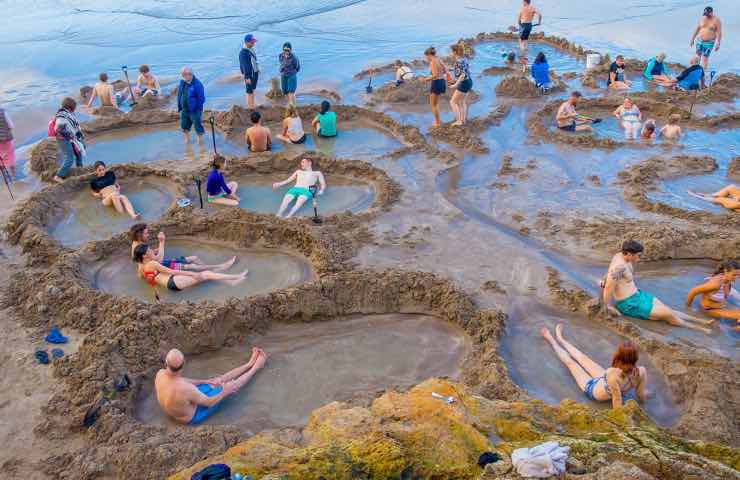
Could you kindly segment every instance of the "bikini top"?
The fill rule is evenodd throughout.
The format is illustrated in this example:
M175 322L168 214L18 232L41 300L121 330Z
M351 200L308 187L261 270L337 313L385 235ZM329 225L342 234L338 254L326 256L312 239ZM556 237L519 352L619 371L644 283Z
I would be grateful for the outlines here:
M155 271L148 271L144 270L142 273L146 282L153 287L157 285L156 280L157 275L161 272Z
M632 371L635 372L628 377L628 382L624 386L620 386L620 389L623 396L637 386L634 380L636 376L639 378L639 368L635 367ZM607 394L611 396L611 393L608 382L607 377L607 372L605 371L602 377L604 382L604 387Z
M720 283L719 289L710 295L710 299L716 302L721 303L726 303L730 296L732 289L732 283L722 280ZM706 277L704 281L708 281L712 279L712 277Z

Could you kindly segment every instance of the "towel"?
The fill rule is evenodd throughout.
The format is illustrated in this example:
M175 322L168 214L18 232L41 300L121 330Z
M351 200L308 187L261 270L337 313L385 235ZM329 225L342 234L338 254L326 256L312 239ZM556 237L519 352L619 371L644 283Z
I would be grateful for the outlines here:
M555 475L560 475L564 473L566 469L566 462L570 447L561 447L557 442L551 441L536 446L532 448L523 448L514 450L511 457L513 465L519 475L526 478L546 478Z

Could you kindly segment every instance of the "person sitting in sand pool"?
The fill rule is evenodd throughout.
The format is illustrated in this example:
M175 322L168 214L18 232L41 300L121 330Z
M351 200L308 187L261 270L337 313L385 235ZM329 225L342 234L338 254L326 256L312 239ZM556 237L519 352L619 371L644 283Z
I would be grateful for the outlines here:
M509 66L513 66L516 61L516 53L512 51L511 51L506 54L504 54L505 63Z
M590 119L586 120L577 113L575 108L582 96L580 92L574 91L565 102L562 103L557 111L556 118L557 127L562 130L571 131L592 131L592 126L584 124L592 121Z
M112 206L120 213L127 213L132 219L139 219L140 215L136 213L134 208L128 198L121 193L120 185L116 182L116 177L113 171L106 169L105 162L98 161L94 164L94 168L96 177L92 179L90 183L93 196L101 199L101 203L107 207Z
M403 63L401 60L397 60L395 64L396 68L395 78L396 86L400 86L402 84L406 81L414 78L414 74L411 68Z
M679 74L676 78L677 83L675 85L675 89L684 91L695 90L700 90L705 88L705 72L702 66L698 64L698 60L696 58L692 58L689 63L689 67Z
M135 88L134 90L136 94L142 97L147 96L158 96L161 91L160 83L157 77L152 74L148 65L142 65L138 68L140 73L137 79Z
M301 144L305 143L307 137L304 131L302 120L298 113L297 109L293 104L289 104L286 109L285 114L285 118L282 123L284 132L276 137L285 142L296 144Z
M668 124L660 129L659 134L661 137L667 140L675 140L680 139L683 133L681 128L679 124L681 118L679 114L671 114L668 120Z
M565 340L562 333L563 325L558 323L555 330L555 338L546 327L541 329L541 334L552 347L560 361L567 367L578 385L588 399L599 402L612 401L612 408L620 408L625 402L633 389L640 401L646 401L649 397L647 389L647 375L644 367L636 365L639 358L638 352L634 344L629 341L622 342L613 356L610 368L605 369L571 344Z
M277 189L285 185L295 181L295 186L289 189L285 195L277 214L278 217L282 217L285 211L292 201L295 199L295 204L291 210L285 218L291 218L303 205L308 199L313 197L310 188L318 183L320 187L317 194L322 195L326 188L326 182L323 174L319 171L313 171L313 161L308 158L303 158L300 163L300 169L296 171L287 179L273 184L273 189Z
M451 47L452 54L455 61L453 72L453 83L450 87L455 90L450 101L450 106L455 114L456 120L453 125L460 126L466 124L468 113L467 97L473 86L473 81L470 72L469 63L466 57L463 45L458 43Z
M424 54L429 64L430 70L430 76L424 78L425 81L431 81L429 99L434 119L433 127L441 127L441 122L438 104L439 100L439 96L443 95L446 91L447 79L449 75L446 68L440 59L436 55L436 48L430 47L425 50Z
M640 131L642 117L639 108L633 104L630 98L625 98L624 102L614 112L615 117L620 120L621 124L625 131L625 137L628 139L635 139Z
M218 265L206 265L196 256L182 256L178 258L168 259L164 257L166 238L164 232L159 232L157 236L158 242L158 247L149 249L159 263L174 270L201 271L207 270L218 271L222 271L231 267L236 260L236 257L232 257L227 261ZM130 228L129 233L129 237L132 241L131 250L131 255L133 258L134 251L137 247L148 242L150 238L150 233L147 224L143 223L137 223Z
M634 240L628 240L623 243L621 251L614 256L609 266L605 282L602 282L603 290L603 306L607 308L613 295L617 310L623 315L644 320L662 321L675 326L680 326L695 329L709 334L711 330L707 327L713 324L712 320L699 319L673 310L652 295L638 289L635 283L633 264L638 261L640 255L644 249L640 243Z
M111 107L118 109L120 104L128 98L128 92L116 93L114 87L108 83L108 75L102 72L99 76L99 82L97 82L93 88L87 107L90 108L96 98L99 98L101 107Z
M654 119L649 119L644 122L643 128L640 135L641 139L646 140L652 140L656 138L656 124Z
M207 200L210 203L231 206L239 206L239 199L236 193L238 187L238 183L234 181L226 183L222 172L220 171L224 163L224 158L218 155L213 157L212 165L212 169L208 176L206 184Z
M328 138L337 136L336 119L336 112L330 111L331 107L329 101L324 100L321 104L320 111L312 121L312 126L316 134L320 137L326 137Z
M687 306L691 307L696 296L701 295L700 303L706 315L717 318L723 318L737 321L736 329L740 329L740 307L730 307L730 302L735 302L736 305L740 305L740 293L733 288L733 283L740 275L740 263L735 260L731 260L721 263L712 276L706 278L704 283L696 287L689 291L686 302Z
M660 85L667 86L671 86L676 83L676 79L667 74L668 73L664 63L666 56L664 53L659 53L656 57L652 57L648 62L644 71L643 72L643 76L648 80Z
M549 71L549 66L544 52L539 52L535 58L534 62L531 67L531 75L537 87L546 91L551 87L551 81Z
M619 89L629 89L631 86L631 81L627 80L625 73L625 67L624 60L622 55L618 55L615 60L610 66L607 82L607 86L610 88Z
M250 151L256 153L270 151L272 148L272 142L271 131L266 127L261 124L261 114L257 111L253 111L250 115L252 126L245 131L245 139Z
M732 210L740 210L740 187L733 185L728 185L717 192L710 194L699 193L689 190L688 193L693 196L703 200L723 206L725 208Z
M164 368L159 370L155 378L155 389L157 401L162 409L169 417L182 424L196 425L201 423L215 413L223 400L237 392L246 385L265 364L267 359L267 354L259 348L253 348L250 360L246 363L220 376L214 378L201 380L184 378L181 371L185 363L184 354L176 349L169 350L165 358Z
M197 271L177 270L163 266L157 259L157 254L149 248L148 244L141 244L134 248L133 261L138 264L137 271L138 275L153 287L162 286L171 291L177 292L209 281L221 281L232 285L236 285L244 281L248 273L248 269L239 274L228 274L218 273L208 270Z

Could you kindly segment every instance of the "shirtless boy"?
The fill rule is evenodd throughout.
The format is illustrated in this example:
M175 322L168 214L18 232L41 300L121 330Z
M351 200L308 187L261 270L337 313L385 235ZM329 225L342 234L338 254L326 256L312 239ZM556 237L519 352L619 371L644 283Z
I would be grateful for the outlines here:
M679 124L680 119L680 115L676 114L671 114L668 120L668 124L660 129L659 134L662 138L669 140L675 140L679 139L682 135L682 130Z
M161 93L161 88L158 78L151 73L148 65L141 65L139 68L140 75L137 79L135 89L136 94L142 97L148 95L157 96Z
M537 26L542 23L542 14L536 8L531 5L531 0L523 0L523 4L518 16L517 22L520 28L519 29L520 34L519 41L520 55L523 59L527 57L528 40L533 26L533 20L536 14L538 18Z
M624 315L644 320L661 321L674 325L699 330L707 334L711 332L710 327L715 321L695 318L673 310L652 295L637 288L635 283L633 265L639 258L644 249L640 243L634 240L624 241L621 251L614 256L609 266L603 291L603 305L607 308L613 295L617 310Z
M266 363L267 356L265 352L258 348L253 348L250 360L246 363L218 377L203 380L184 378L181 372L185 362L184 354L176 349L170 350L166 356L164 368L159 370L155 378L155 390L158 403L167 415L179 423L193 425L201 423L215 413L223 400L245 386Z
M713 8L709 6L704 9L703 14L691 37L690 46L693 47L696 41L696 58L701 60L702 67L706 70L708 66L708 60L712 51L719 51L722 37L722 28L720 19L713 14Z
M120 94L115 92L114 87L108 83L108 75L102 72L99 76L99 82L97 82L93 88L87 107L90 108L96 98L100 98L100 107L112 107L118 109L118 107L127 97L127 93Z
M272 144L271 133L269 129L261 124L261 114L257 111L253 111L250 116L252 126L247 129L245 133L245 138L247 146L249 147L251 152L264 152L272 149Z
M289 204L295 199L295 204L291 210L285 218L291 218L303 205L308 199L314 197L309 188L319 182L320 188L317 194L322 195L326 188L325 178L321 172L312 170L312 159L305 158L300 161L300 169L296 171L287 179L273 184L273 189L277 189L295 180L295 186L288 190L284 198L277 214L278 217L282 217Z

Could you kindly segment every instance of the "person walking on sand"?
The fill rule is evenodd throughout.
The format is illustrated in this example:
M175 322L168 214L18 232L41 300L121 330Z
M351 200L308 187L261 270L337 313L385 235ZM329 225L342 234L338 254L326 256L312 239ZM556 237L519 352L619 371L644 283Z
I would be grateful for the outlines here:
M522 59L523 68L526 69L526 64L528 44L528 40L533 27L533 20L535 16L538 16L538 21L536 25L540 25L542 22L542 14L536 8L531 5L531 0L523 0L522 8L520 9L517 21L519 28L519 42L520 56Z
M237 392L252 380L255 374L264 367L268 356L261 348L253 348L250 360L246 363L220 376L201 380L182 377L182 370L185 363L185 358L182 352L176 349L169 350L165 358L164 368L159 370L155 377L155 390L157 400L162 410L170 417L181 424L196 425L201 423L217 412L222 401Z
M434 119L433 127L441 127L441 122L438 103L439 103L439 96L444 94L446 90L447 79L449 75L446 68L440 59L436 55L436 48L430 47L425 50L424 54L429 65L430 71L430 76L423 79L431 82L429 99Z
M712 51L719 51L722 37L722 27L720 19L714 15L712 6L707 6L704 10L703 14L691 37L690 46L693 47L696 43L696 55L697 63L700 59L702 66L705 71L708 67L708 61Z
M291 42L284 42L282 52L278 57L279 63L279 68L281 79L281 89L284 95L288 96L288 103L292 105L296 105L296 100L295 93L297 89L297 75L300 70L300 63L298 58L293 54Z
M454 92L450 101L450 106L455 114L456 120L453 125L459 126L464 125L467 120L468 110L467 99L468 95L472 88L473 82L470 72L468 60L465 57L464 47L460 44L454 44L451 49L455 62L453 72L453 78L454 82L451 86Z
M250 115L252 126L245 131L245 141L251 152L256 153L270 151L272 148L272 142L271 131L266 127L261 124L261 115L259 111L253 111Z
M633 104L630 98L625 98L623 104L618 107L613 113L616 118L620 120L621 124L625 131L625 137L628 139L636 139L640 131L642 116L640 111L637 105Z
M611 260L603 287L603 305L607 309L613 295L617 310L623 315L644 320L662 321L675 326L680 326L701 331L708 334L712 331L709 327L715 321L700 319L675 311L650 294L638 289L635 283L633 266L638 260L644 249L640 243L634 240L627 240L623 244L620 252L615 255Z
M185 143L190 143L190 133L191 127L195 129L198 144L202 144L205 131L202 122L202 117L205 100L205 93L203 85L194 75L190 67L184 67L181 72L181 77L177 92L177 98L178 110L180 117L180 126L184 135Z
M277 182L273 184L273 189L277 189L294 181L296 182L294 187L290 188L285 195L277 214L278 217L282 217L285 211L292 201L295 200L295 204L291 210L285 218L291 218L304 204L309 198L313 198L310 188L318 183L320 187L316 195L323 195L326 188L326 182L322 172L313 170L313 161L308 158L303 158L300 163L300 169L295 171L289 178L281 182Z
M567 100L560 105L556 115L556 124L559 129L572 132L579 131L593 131L592 127L582 120L575 108L582 96L580 92L576 91L573 91Z
M16 180L16 162L13 132L14 126L9 115L4 109L0 108L0 165L4 166L10 175L12 180Z
M686 306L691 307L696 296L701 295L700 302L705 314L712 317L729 319L737 322L736 329L740 329L740 307L734 306L729 302L734 302L740 306L740 294L732 285L740 275L740 263L734 260L721 263L712 276L705 278L704 283L690 290L687 296Z
M90 183L93 196L101 199L102 205L108 207L112 206L120 213L127 213L132 219L137 220L141 216L136 212L129 199L121 193L121 189L112 170L107 170L105 163L100 160L94 163L95 176Z
M239 58L240 70L244 78L246 93L246 100L248 108L255 109L254 96L254 92L256 89L259 77L259 67L257 57L253 47L258 40L251 33L244 36L244 45L239 54Z
M78 120L75 114L77 104L73 98L67 97L62 101L61 107L57 112L49 127L49 134L55 136L62 158L63 163L61 168L57 172L53 179L56 183L62 183L68 176L73 163L79 168L83 167L83 162L86 156L86 151L84 141L84 137Z

